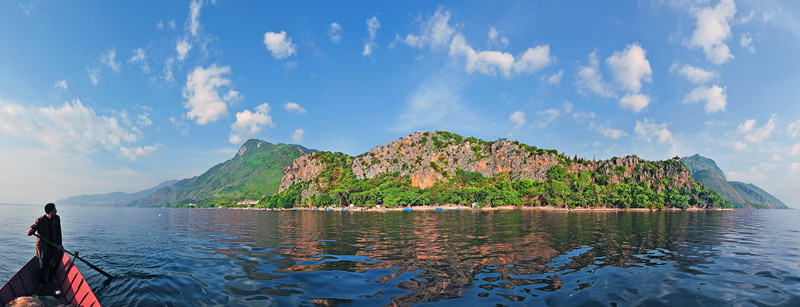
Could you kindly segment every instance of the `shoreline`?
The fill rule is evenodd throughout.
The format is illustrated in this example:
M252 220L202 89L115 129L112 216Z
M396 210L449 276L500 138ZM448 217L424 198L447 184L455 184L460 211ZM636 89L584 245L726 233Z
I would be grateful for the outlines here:
M208 209L243 210L264 211L325 211L348 212L366 212L429 211L499 211L522 210L554 211L567 212L630 212L687 211L733 211L735 208L701 208L693 207L684 209L678 208L665 208L661 209L639 208L590 207L581 207L573 208L546 206L524 206L520 207L512 206L484 207L484 208L459 205L427 206L399 207L386 208L384 207L373 207L369 208L359 207L307 207L285 208L268 208L246 207L224 207L204 208Z

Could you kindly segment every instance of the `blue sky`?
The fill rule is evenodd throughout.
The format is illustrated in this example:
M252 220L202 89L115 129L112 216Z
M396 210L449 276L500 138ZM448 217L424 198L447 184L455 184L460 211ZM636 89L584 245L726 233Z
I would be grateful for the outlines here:
M716 160L730 179L757 184L792 206L800 207L800 89L800 3L793 1L577 1L329 2L284 2L201 1L123 2L2 1L0 9L0 202L41 203L77 194L143 190L166 180L190 177L232 157L249 137L356 155L416 131L446 130L490 140L509 138L542 148L555 148L567 154L599 159L636 154L646 159L659 160L698 153Z

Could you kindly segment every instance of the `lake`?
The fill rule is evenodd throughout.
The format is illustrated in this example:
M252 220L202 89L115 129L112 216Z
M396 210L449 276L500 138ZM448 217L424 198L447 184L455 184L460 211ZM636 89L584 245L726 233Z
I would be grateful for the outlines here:
M228 306L401 305L437 306L550 305L675 305L696 306L719 305L800 305L800 210L744 210L701 212L579 212L524 210L477 212L470 211L372 212L256 211L213 209L168 209L59 206L65 249L79 252L84 258L117 277L109 282L79 261L78 265L104 306ZM43 211L43 206L0 205L0 282L6 282L34 253L34 238L25 235L28 227Z

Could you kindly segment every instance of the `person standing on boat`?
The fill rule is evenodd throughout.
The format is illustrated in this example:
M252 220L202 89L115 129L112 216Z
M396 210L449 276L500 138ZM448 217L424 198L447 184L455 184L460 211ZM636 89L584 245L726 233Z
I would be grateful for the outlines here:
M55 279L55 273L63 254L61 226L60 223L60 218L57 214L55 204L47 203L44 208L46 214L36 219L34 223L28 230L28 237L38 231L39 236L36 243L36 257L38 258L40 271L39 276L40 283L44 284L47 280L51 280ZM52 242L59 247L56 247L46 241Z

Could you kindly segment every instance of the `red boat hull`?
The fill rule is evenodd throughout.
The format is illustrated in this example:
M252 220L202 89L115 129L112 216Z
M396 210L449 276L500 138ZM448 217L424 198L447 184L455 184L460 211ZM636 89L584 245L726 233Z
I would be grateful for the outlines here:
M81 273L74 264L74 260L70 258L68 254L64 253L56 273L57 282L55 286L50 288L43 290L52 296L55 290L60 290L63 300L70 304L78 306L95 307L99 307L100 304ZM39 294L43 291L41 288L37 289L37 281L39 270L37 257L33 257L30 261L17 272L0 290L0 306L4 306L17 297Z

